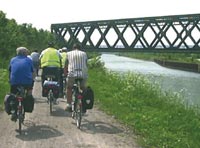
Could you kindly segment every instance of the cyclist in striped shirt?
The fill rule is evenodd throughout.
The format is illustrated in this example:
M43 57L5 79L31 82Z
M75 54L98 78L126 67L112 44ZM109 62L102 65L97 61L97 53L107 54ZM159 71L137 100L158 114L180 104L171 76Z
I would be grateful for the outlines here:
M79 44L74 44L73 47L72 51L67 52L67 58L65 66L65 75L67 72L67 105L66 110L71 111L72 93L72 88L76 77L77 78L81 78L83 79L81 83L81 89L83 89L85 88L88 75L87 62L87 56L86 52L82 51L81 49L81 45Z

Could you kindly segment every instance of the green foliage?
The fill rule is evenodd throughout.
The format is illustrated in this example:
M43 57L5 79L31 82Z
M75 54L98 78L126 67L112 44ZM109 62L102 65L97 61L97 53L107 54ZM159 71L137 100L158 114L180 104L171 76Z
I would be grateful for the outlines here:
M7 19L5 13L4 14L1 10L0 12L0 37L1 35L0 42L0 57L2 57L6 59L9 59L10 57L15 55L15 49L20 46L24 46L28 48L28 49L32 51L36 49L39 51L40 51L47 47L47 45L48 41L55 40L53 34L47 31L42 30L44 29L38 30L37 29L32 27L32 24L27 24L25 23L21 25L18 25L14 19L11 20Z
M19 25L18 25L14 19L10 20L6 18L6 14L4 12L0 11L0 74L1 72L0 79L0 102L2 105L2 101L9 88L8 79L8 72L4 69L8 69L8 64L11 58L12 57L16 55L16 48L21 46L25 46L26 47L32 52L32 51L38 49L36 50L41 51L47 47L47 43L50 41L54 41L55 40L53 34L51 34L51 32L43 30L43 29L38 30L35 28L33 28L31 24L26 24L26 23Z
M158 86L150 84L148 80L144 77L138 74L130 73L123 75L107 71L103 68L96 67L89 70L89 77L88 82L90 86L94 89L95 95L95 101L102 109L108 113L113 115L119 120L128 126L138 135L140 144L145 147L158 148L200 148L200 118L198 114L192 109L186 109L184 105L177 101L179 99L173 95L169 93L162 94Z
M4 96L5 98L6 93L10 92L9 91L8 74L8 71L3 69L0 69L0 74L1 72L0 79L0 110L2 110L3 106Z

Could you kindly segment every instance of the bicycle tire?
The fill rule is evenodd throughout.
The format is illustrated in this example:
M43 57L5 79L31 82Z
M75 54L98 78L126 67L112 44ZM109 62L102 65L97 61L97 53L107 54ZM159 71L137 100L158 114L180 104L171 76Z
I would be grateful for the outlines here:
M21 110L19 110L18 118L19 126L19 134L23 133L22 132L22 124L24 119L23 112L23 106L21 106Z
M66 89L66 80L63 80L63 99L66 99L67 98Z
M81 126L82 114L82 107L81 102L78 102L81 100L77 100L76 107L76 122L77 128L81 129L80 128Z
M76 94L75 90L72 90L72 103L73 101L72 106L72 117L74 120L76 116L75 105L76 105L75 98Z
M52 110L53 106L52 108L53 104L53 94L52 90L49 90L48 95L50 108L50 115L51 115L53 111Z
M22 132L22 120L23 119L19 118L19 134L23 133Z
M81 128L82 114L82 101L81 99L83 98L78 98L80 94L79 95L80 91L79 93L80 89L80 82L78 81L76 81L74 87L73 85L72 94L72 99L73 103L72 106L73 104L72 111L72 118L75 120L77 128L79 129Z
M67 95L65 91L63 93L63 99L67 100L65 99L67 99Z

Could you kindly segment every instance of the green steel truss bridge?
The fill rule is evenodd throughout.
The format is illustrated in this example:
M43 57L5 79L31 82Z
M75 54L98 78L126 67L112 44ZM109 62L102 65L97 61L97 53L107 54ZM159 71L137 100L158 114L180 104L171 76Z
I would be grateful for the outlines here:
M124 51L159 52L165 51L168 52L200 52L200 14L190 14L186 15L179 15L165 16L155 17L133 18L126 19L104 20L97 21L79 22L71 23L51 24L51 32L55 35L57 40L60 44L70 48L75 41L81 42L84 49L88 51L101 51L99 52Z

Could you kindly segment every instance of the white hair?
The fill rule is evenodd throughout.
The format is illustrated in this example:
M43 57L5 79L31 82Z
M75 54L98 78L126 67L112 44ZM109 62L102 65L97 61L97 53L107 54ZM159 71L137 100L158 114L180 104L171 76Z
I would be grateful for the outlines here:
M27 55L28 51L29 50L25 47L19 47L16 49L17 55Z

